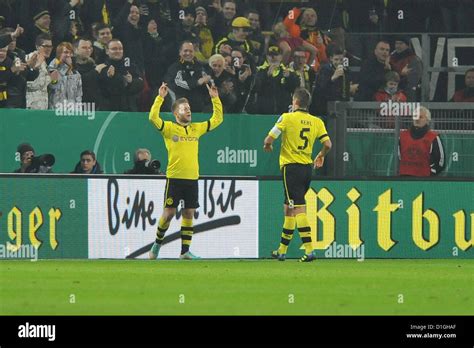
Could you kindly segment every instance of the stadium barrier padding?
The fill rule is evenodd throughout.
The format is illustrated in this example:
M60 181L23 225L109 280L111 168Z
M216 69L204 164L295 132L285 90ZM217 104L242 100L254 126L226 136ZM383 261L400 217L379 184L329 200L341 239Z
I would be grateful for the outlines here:
M5 249L12 251L17 247L34 245L42 259L59 258L123 259L145 258L154 238L159 217L162 212L165 181L163 177L102 176L92 177L57 175L0 175L0 258L6 258ZM474 258L474 181L386 180L314 180L306 196L308 214L317 256L321 258ZM205 258L267 258L279 243L283 219L283 186L280 180L248 177L203 177L199 180L200 206L195 215L192 251ZM179 255L180 243L179 233L181 209L172 221L160 253L161 258L175 258ZM288 258L295 258L304 253L296 230L288 252Z
M79 154L87 148L94 151L105 173L112 174L120 174L133 166L134 151L138 148L147 148L151 150L153 157L161 161L163 169L167 164L167 155L162 137L149 121L146 113L99 112L89 115L61 116L52 111L16 110L4 110L0 111L0 137L2 145L0 153L0 172L9 173L19 167L19 154L15 155L18 144L28 142L32 144L37 154L50 153L55 154L56 162L52 170L57 173L68 173L72 171L79 160ZM263 139L280 116L273 115L225 114L224 122L219 128L203 136L200 141L200 175L259 176L280 175L278 161L280 141L276 142L273 153L263 153ZM384 137L370 131L363 134L349 134L347 142L348 155L346 165L348 175L390 175L393 162L393 135L389 134ZM474 171L474 161L470 160L473 146L473 135L445 134L443 138L446 152L447 172L448 176L470 176ZM210 114L193 114L193 121L204 121L210 118ZM163 118L169 120L175 119L170 113L163 113ZM317 144L314 148L313 157L319 150L321 145ZM332 141L338 142L333 136Z

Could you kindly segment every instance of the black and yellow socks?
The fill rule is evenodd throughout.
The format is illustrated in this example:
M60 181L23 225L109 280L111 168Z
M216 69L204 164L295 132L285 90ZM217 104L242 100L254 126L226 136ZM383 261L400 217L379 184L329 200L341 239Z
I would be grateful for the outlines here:
M281 254L286 254L289 244L290 243L293 236L293 233L296 226L296 222L295 217L291 216L285 216L281 238L280 245L278 249L278 253Z
M189 251L190 245L192 240L193 230L193 220L191 219L187 219L183 217L182 219L181 230L181 239L182 243L181 254L183 254Z
M156 243L160 245L161 245L165 236L165 234L169 227L170 223L166 221L163 217L160 217L158 224L156 236Z
M305 249L305 254L311 254L313 250L311 236L311 229L309 225L309 222L305 213L301 213L295 216L296 223L303 245Z

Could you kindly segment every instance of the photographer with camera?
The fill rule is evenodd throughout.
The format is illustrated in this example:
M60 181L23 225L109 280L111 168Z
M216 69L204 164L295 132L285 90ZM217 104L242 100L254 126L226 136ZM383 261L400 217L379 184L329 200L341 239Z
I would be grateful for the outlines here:
M26 143L23 143L18 146L17 151L20 155L21 167L14 171L14 173L52 173L51 167L55 164L55 157L51 154L47 154L41 155L36 157L34 148L30 144Z
M157 174L164 174L160 171L161 163L157 160L152 158L150 150L144 148L140 148L136 150L134 160L134 167L123 174L152 174L150 175Z
M76 165L74 171L70 173L85 174L103 174L99 162L97 162L95 153L89 150L84 150L80 155L80 161Z

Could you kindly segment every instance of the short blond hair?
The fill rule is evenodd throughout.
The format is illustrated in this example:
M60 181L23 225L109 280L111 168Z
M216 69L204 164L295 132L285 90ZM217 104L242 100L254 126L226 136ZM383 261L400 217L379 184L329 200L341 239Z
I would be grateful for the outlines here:
M209 66L212 67L212 64L215 62L220 60L225 66L225 57L220 54L215 54L211 56L208 61Z

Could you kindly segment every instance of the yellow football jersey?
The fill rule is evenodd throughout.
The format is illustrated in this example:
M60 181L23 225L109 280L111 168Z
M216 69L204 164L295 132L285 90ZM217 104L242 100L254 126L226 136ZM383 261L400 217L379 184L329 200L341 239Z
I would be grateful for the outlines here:
M191 123L185 127L177 123L169 121L163 121L160 117L160 108L164 101L161 96L157 96L149 114L149 119L160 132L163 136L168 153L168 163L166 177L176 179L188 179L195 180L199 178L199 165L198 161L199 139L201 136L219 126L223 121L223 108L219 97L211 98L213 106L213 115L207 122Z
M309 164L313 164L312 154L314 142L318 139L322 143L329 139L324 123L320 118L314 116L303 110L298 110L294 112L282 114L268 135L275 139L283 133L279 162L280 162L280 169L285 165L290 163Z

